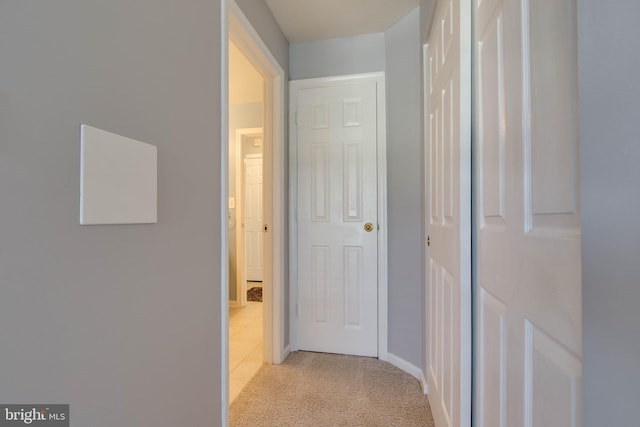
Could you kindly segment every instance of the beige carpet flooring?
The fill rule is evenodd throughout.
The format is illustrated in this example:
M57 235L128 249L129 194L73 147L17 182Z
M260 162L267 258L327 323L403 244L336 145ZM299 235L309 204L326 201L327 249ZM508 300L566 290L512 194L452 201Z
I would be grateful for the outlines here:
M427 397L422 393L420 384L416 379L388 363L373 358L306 352L293 352L282 365L264 365L230 406L230 425L234 427L251 426L362 426L371 427L375 426L430 427L434 426Z

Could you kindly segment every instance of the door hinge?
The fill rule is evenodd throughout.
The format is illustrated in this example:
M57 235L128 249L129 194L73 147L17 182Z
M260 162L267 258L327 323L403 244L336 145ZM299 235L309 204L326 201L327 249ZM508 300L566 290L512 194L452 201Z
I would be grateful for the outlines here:
M430 238L430 237L428 234L427 241L427 246L429 247L431 243Z
M264 224L263 229L264 232L268 232L268 225L266 224Z

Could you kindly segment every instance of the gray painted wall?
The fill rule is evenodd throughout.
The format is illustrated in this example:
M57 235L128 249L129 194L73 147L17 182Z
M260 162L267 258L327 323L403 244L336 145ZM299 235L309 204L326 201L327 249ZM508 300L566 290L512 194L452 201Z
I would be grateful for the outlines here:
M421 208L420 195L415 192L421 186L420 157L420 44L419 9L415 10L384 33L372 34L358 37L292 44L290 51L291 68L290 75L296 79L379 71L386 71L388 171L389 300L389 351L416 366L421 366L423 333L422 322L422 263L419 233L415 231L421 229Z
M76 0L40 1L2 0L0 8L0 278L0 403L71 403L71 425L105 427L122 426L153 427L219 425L220 379L220 156L221 150L220 41L220 1L185 0L178 5L170 0ZM158 146L158 224L152 225L79 226L79 127L82 122Z
M421 126L420 105L420 91L421 83L419 9L415 10L385 32L387 89L388 177L388 200L389 300L389 351L417 366L421 366L424 334L422 316L422 253L420 233L422 226L420 189L422 188L420 130Z
M577 1L578 19L582 209L583 303L584 421L586 427L613 426L629 427L638 425L640 370L640 169L640 124L638 120L640 113L640 56L638 52L640 5L636 0L617 0L609 3L596 0Z
M290 63L289 68L291 80L363 73L377 71L383 71L385 67L385 33L374 33L365 35L311 42L294 43L290 45Z

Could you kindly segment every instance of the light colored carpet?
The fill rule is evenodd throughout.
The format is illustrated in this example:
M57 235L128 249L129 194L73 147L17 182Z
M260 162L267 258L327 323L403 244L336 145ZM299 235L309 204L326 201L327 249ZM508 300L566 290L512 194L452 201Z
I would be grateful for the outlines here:
M420 384L416 379L388 363L373 358L306 352L293 352L282 365L264 365L230 406L230 425L234 427L251 426L375 426L430 427L434 426L427 397L422 392Z

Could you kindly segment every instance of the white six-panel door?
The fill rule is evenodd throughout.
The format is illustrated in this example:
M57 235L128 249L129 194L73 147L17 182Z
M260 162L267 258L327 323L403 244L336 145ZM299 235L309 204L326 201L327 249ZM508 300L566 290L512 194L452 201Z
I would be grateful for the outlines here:
M243 165L244 173L244 204L243 209L244 217L243 228L244 232L245 264L245 279L248 281L263 281L263 248L264 226L263 203L263 160L261 154L249 154L244 159Z
M471 229L470 213L471 209L470 82L470 4L459 0L439 1L428 41L426 64L427 70L426 89L428 208L428 231L430 244L427 250L428 350L428 369L427 376L429 399L437 427L470 426L471 420Z
M298 295L297 348L305 350L371 356L378 356L378 285L377 242L378 234L377 161L376 82L297 89L297 291Z
M476 18L476 106L477 113L475 178L477 231L476 331L475 413L479 427L579 427L581 423L581 279L577 112L577 92L576 9L574 0L473 0Z

